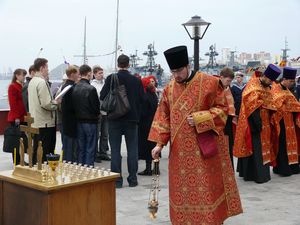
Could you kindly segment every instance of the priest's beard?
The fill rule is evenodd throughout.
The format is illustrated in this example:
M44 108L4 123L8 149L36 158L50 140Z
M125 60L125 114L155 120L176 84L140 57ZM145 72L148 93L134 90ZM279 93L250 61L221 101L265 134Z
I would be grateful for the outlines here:
M175 81L180 84L185 83L186 79L187 81L188 76L185 78L180 78L182 79L177 78L177 80L175 77Z
M296 85L294 84L292 85L288 88L288 89L293 92L294 92Z
M176 82L180 84L185 83L186 79L179 81L175 80Z
M269 84L263 80L260 80L261 84L265 87L270 87L270 84Z
M179 80L175 79L176 82L180 84L185 83L188 79L190 76L190 74L189 71L186 77L186 78Z

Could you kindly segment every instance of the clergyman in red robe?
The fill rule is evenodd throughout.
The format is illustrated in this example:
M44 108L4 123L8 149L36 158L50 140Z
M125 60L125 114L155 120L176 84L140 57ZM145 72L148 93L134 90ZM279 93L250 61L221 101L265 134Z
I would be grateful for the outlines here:
M245 181L254 181L257 183L263 183L267 182L271 179L270 174L270 163L275 156L271 150L271 135L270 116L272 112L276 110L272 96L270 92L272 82L275 81L282 71L276 66L271 63L260 77L255 72L248 82L242 94L242 100L236 132L233 150L233 155L239 158L237 169L241 178L242 176Z
M157 143L156 147L152 151L153 158L158 158L163 147L170 141L169 166L169 192L170 218L173 225L182 225L186 224L193 225L221 225L226 218L242 213L242 208L240 198L231 164L228 149L228 144L224 136L223 130L226 122L228 109L224 94L223 88L218 78L199 72L194 72L190 70L186 46L179 46L170 49L164 52L166 58L174 78L165 88L160 102L154 118L148 139Z
M297 129L299 129L300 123L297 127L297 120L299 120L300 114L300 103L289 89L295 85L295 79L297 71L296 69L288 67L283 68L283 77L281 82L277 84L272 85L272 89L271 91L277 111L272 114L271 121L274 127L273 132L275 138L273 140L273 148L274 154L276 158L275 163L273 163L273 172L280 175L285 176L289 176L293 174L298 174L300 171L299 162L298 155L299 157L298 147L300 144L297 140Z

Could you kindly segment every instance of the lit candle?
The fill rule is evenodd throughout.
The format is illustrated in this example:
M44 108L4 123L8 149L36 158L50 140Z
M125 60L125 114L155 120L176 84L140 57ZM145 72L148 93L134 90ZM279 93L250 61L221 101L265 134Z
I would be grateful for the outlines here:
M14 168L16 165L16 148L14 148Z
M61 150L60 162L62 163L63 157L63 150Z

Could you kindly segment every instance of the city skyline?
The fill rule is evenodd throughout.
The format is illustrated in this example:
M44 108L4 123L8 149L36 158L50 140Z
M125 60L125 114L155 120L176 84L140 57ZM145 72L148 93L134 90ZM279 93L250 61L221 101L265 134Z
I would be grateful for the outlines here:
M238 52L230 48L226 47L225 48L221 48L218 52L218 48L217 51L219 55L215 57L218 65L225 65L230 66L230 51L234 51L235 52L234 56L234 62L242 66L246 66L249 61L260 61L262 65L266 65L270 63L280 63L282 54L278 54L272 55L270 52L260 51L252 53L246 52ZM11 75L13 71L13 67L8 67L6 71L0 71L0 75L9 76ZM209 60L208 56L205 56L205 58L201 58L200 64L203 66L207 64ZM145 59L142 61L146 63L146 56L143 57L143 53L137 57L142 57ZM60 64L55 66L55 68L50 68L52 69L56 69L56 66L59 66L64 63L62 61ZM224 60L224 54L228 54L227 55ZM228 50L225 53L221 50ZM137 64L140 66L143 64ZM290 56L289 58L292 59L292 58ZM294 59L299 57L297 57L293 58ZM5 74L2 73L7 73Z
M294 26L299 22L300 2L296 0L289 0L283 4L280 0L252 1L246 1L230 0L222 2L215 0L208 2L200 0L187 0L183 2L148 0L143 1L133 0L120 0L119 35L119 44L122 48L124 54L134 54L137 49L140 57L150 43L154 43L157 52L156 63L161 64L166 71L168 69L163 55L163 51L176 45L188 45L189 56L193 56L193 42L189 38L182 25L194 15L199 15L205 20L212 23L200 43L200 57L209 60L204 55L212 44L216 44L218 52L227 46L239 52L253 53L263 51L268 52L272 55L279 55L284 47L285 36L288 41L288 46L291 50L289 54L291 58L300 56L300 31ZM68 62L79 65L83 63L81 59L73 56L83 54L83 31L84 17L87 16L87 50L90 55L104 55L114 51L116 14L116 1L97 0L88 0L84 2L77 0L60 1L56 0L41 2L36 0L19 1L15 0L0 0L0 27L1 31L0 52L0 73L3 69L20 67L27 68L38 55L48 59L50 69L62 63L65 58ZM89 58L90 65L99 64L105 68L114 67L114 57L110 55L97 58ZM143 59L140 64L146 64L146 58Z

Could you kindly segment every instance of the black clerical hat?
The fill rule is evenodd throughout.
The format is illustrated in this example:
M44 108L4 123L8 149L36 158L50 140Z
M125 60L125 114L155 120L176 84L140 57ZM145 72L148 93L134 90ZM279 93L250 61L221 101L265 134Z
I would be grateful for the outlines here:
M264 75L270 79L270 80L275 81L281 73L281 71L278 67L273 64L269 64L265 71L264 70Z
M171 70L174 70L188 65L189 64L188 57L187 47L185 46L178 46L169 49L164 52L165 57L169 66Z
M288 79L294 80L296 77L297 71L298 70L290 67L284 67L283 72L283 78Z

